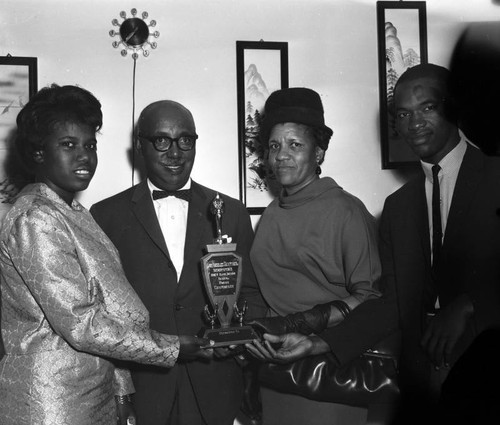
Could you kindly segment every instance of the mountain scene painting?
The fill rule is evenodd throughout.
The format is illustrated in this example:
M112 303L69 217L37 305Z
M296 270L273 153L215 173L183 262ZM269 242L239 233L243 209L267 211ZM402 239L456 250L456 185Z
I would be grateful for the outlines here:
M25 182L25 177L18 164L12 154L16 125L16 118L19 112L29 100L29 70L27 66L21 65L8 65L2 64L0 67L0 217L3 217L11 201Z
M246 206L265 207L273 200L276 189L274 179L270 175L264 155L264 150L259 139L260 126L266 100L272 92L280 88L280 61L279 52L273 51L254 51L257 57L252 57L252 51L248 50L245 57L244 87L245 99L245 134L244 139L246 175Z
M400 76L406 69L414 66L420 64L420 57L413 47L409 47L404 50L400 40L397 34L397 28L390 22L385 22L386 56L386 68L387 90L387 101L390 109L392 109L393 102L394 88Z
M394 99L394 88L399 78L404 72L407 69L421 63L420 50L419 25L419 18L417 10L401 10L395 9L386 11L385 32L385 57L386 73L388 124L389 148L389 161L413 161L417 159L415 155L403 140L398 136L395 130Z
M245 152L247 172L247 189L252 189L262 191L268 191L266 179L266 168L263 156L264 153L260 146L259 137L261 118L264 108L265 102L270 93L255 64L251 64L245 71Z

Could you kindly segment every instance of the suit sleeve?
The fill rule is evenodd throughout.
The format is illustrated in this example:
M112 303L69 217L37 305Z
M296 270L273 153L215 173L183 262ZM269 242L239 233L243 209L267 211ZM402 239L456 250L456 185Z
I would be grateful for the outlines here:
M107 234L106 228L109 217L102 211L105 210L98 205L100 204L95 204L93 205L92 205L89 211L98 225L100 226L103 231Z
M483 256L473 260L469 258L470 263L467 272L465 293L469 296L474 308L473 321L475 330L478 334L488 329L495 328L500 328L500 250L492 248L490 253L486 248ZM499 245L498 242L490 241L489 246Z
M177 336L164 335L148 329L143 321L130 319L125 315L119 317L109 312L104 301L103 288L97 283L98 277L87 279L83 273L73 241L64 221L57 213L47 208L40 207L20 216L16 221L9 236L8 245L9 254L16 268L53 329L62 338L75 349L96 355L148 364L170 367L175 364L179 350L179 341Z
M382 276L379 284L382 294L380 298L368 300L363 303L353 310L345 320L336 326L326 330L319 336L327 342L340 364L344 364L371 348L378 342L396 332L398 328L398 315L391 242L388 212L384 209L381 222L379 245L379 250L382 267Z

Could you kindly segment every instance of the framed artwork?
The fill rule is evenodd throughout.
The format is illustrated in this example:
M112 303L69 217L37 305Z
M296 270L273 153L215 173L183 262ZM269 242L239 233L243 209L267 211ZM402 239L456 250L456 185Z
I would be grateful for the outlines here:
M426 5L425 1L377 1L377 22L379 74L380 114L380 126L382 169L391 169L415 166L419 164L418 158L404 141L398 135L395 130L395 118L393 108L393 93L395 85L400 75L408 68L421 63L427 63L427 42Z
M16 119L18 114L31 97L37 90L37 58L31 57L18 57L6 56L0 58L0 203L7 203L19 191L18 182L21 172L16 163L10 157L13 140L16 129ZM0 215L2 209L0 205Z
M288 88L288 42L236 41L237 73L238 128L239 144L240 199L245 205L250 214L261 214L265 208L274 198L277 189L268 173L263 149L259 141L260 124L266 100L272 92L283 88Z

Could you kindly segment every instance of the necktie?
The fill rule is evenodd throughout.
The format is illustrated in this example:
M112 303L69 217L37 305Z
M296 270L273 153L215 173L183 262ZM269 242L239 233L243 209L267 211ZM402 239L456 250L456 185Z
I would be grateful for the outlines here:
M190 202L192 193L191 189L186 189L182 190L172 191L167 190L163 191L155 190L153 190L152 194L153 200L156 200L164 198L170 196L174 196L185 201Z
M441 253L442 239L443 234L442 231L441 215L440 202L440 191L438 175L441 168L439 165L434 165L432 168L433 181L432 198L432 215L433 235L432 240L433 260L432 264L434 269L436 267L439 261Z

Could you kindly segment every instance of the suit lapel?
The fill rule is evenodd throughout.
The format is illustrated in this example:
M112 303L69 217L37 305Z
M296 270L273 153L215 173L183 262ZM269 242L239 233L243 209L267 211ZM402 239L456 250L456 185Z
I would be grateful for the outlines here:
M458 175L453 195L445 232L443 247L445 249L448 244L453 244L453 239L462 226L466 225L465 220L467 210L469 209L475 193L482 177L483 164L484 160L481 153L473 147L468 146Z
M410 251L404 250L407 254L413 257L407 261L408 270L403 273L410 273L407 277L406 282L402 282L398 290L405 294L405 303L411 306L409 310L413 313L405 315L406 325L417 331L419 336L425 326L425 314L427 301L430 297L432 292L432 279L431 254L428 209L425 188L425 176L422 170L417 179L411 181L413 188L407 192L407 198L402 206L403 208L408 209L408 213L411 219L407 228L402 231L400 236L402 244L409 244ZM413 244L420 243L420 249ZM415 317L419 317L419 321L415 322ZM408 320L412 322L408 324Z
M140 224L141 224L153 242L164 254L168 258L170 258L165 240L158 221L151 197L148 185L147 184L147 180L143 180L136 188L132 196L132 210Z

